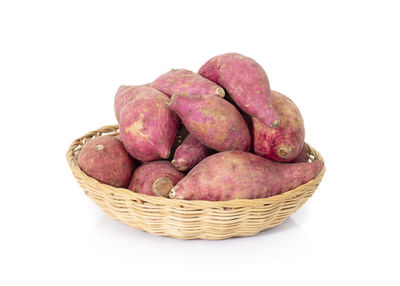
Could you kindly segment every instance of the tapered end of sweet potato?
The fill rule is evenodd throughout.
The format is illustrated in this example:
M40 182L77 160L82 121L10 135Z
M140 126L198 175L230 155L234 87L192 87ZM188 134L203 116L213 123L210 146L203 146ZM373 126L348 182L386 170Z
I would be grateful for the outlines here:
M173 188L173 184L171 180L169 178L161 177L163 178L158 178L158 179L154 181L152 188L153 189L153 193L157 196L164 197L168 197L172 188Z
M161 158L165 159L169 158L170 154L170 149L169 149L164 146L160 146L158 149L158 153Z
M176 195L175 187L174 189L173 187L170 191L168 196L170 197L168 198L174 199Z
M170 199L185 199L184 195L181 193L177 194L176 191L177 191L179 187L178 186L174 186L171 190L168 195Z
M180 161L178 160L179 161L173 160L171 162L172 164L177 170L182 171L186 171L188 168L187 167L181 159Z
M221 96L219 97L224 97L225 96L225 92L223 88L219 87L216 89L216 95Z

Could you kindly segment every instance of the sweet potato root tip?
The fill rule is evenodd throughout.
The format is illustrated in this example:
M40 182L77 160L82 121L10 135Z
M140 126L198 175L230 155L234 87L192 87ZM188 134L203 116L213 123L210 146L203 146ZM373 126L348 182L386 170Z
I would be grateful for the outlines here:
M217 88L216 93L222 97L225 97L225 92L223 88Z
M174 189L173 187L169 193L169 198L174 199L176 195L175 187Z
M170 149L164 148L162 145L159 149L159 155L162 159L166 159L169 158L170 154Z
M187 168L184 164L183 165L181 161L179 164L176 160L172 160L171 162L172 164L177 170L182 171L186 171L187 169Z

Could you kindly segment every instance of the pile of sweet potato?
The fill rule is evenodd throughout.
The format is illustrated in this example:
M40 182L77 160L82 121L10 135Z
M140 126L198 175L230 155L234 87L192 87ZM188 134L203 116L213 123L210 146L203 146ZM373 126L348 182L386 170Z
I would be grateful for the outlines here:
M305 134L303 119L299 110L293 101L284 95L271 90L268 78L264 70L255 60L236 53L229 53L214 57L205 63L197 73L182 69L169 71L148 84L133 86L121 86L117 91L114 102L115 115L120 126L120 138L104 136L93 139L83 147L78 157L78 164L85 173L103 183L148 195L168 197L174 199L223 201L221 200L266 198L293 189L317 176L323 167L320 161L309 162L306 146L304 142Z

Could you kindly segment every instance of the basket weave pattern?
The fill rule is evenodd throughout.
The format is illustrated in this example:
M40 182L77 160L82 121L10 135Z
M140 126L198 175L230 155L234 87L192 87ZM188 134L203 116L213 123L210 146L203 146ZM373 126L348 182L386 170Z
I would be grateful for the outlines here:
M280 224L296 211L313 195L324 175L325 167L316 178L294 189L277 196L261 199L242 199L218 202L177 200L135 193L127 189L117 188L101 183L85 174L77 165L77 157L82 147L94 137L106 135L113 136L118 136L118 125L111 125L102 127L83 136L73 141L67 152L67 160L72 171L80 186L89 197L110 217L134 228L162 236L169 236L181 239L224 239L232 237L252 236L264 230ZM308 144L309 156L312 160L323 160L322 156Z

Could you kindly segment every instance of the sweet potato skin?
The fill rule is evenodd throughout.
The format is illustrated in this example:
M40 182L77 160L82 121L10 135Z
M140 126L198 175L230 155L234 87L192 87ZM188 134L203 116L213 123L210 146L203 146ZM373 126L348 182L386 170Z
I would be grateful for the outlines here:
M171 98L170 105L170 109L177 113L187 130L204 145L210 148L218 151L239 150L247 151L250 147L250 134L247 126L243 118L237 109L227 101L222 98L211 95L193 96L175 95Z
M184 140L188 135L189 134L183 124L180 124L173 144L171 148L171 152L170 157L166 160L172 161L177 148L181 145Z
M263 124L261 121L256 118L252 118L253 126L253 148L255 153L259 155L276 161L285 162L289 162L296 158L304 144L305 132L303 119L301 114L294 102L284 95L273 90L271 95L273 106L279 115L281 122L279 128L272 128Z
M279 117L272 105L270 94L271 92L268 78L264 70L255 60L236 53L227 53L212 58L208 61L199 69L198 73L203 76L225 88L237 105L244 111L251 116L257 118L266 125L273 127L279 126Z
M275 162L247 152L235 151L228 151L215 154L208 157L203 160L197 165L179 182L172 189L170 193L170 198L192 200L222 201L236 199L250 199L270 197L279 194L297 187L307 182L317 176L323 168L322 161L317 161L310 163L294 163L290 164L286 163Z
M302 163L309 162L308 149L307 145L305 143L296 158L295 158L290 162L293 163Z
M211 81L198 74L188 70L182 69L172 69L172 70L162 75L155 80L150 86L157 89L161 91L170 97L174 94L185 95L199 95L208 94L217 96L224 97L225 93L223 88Z
M122 109L129 101L142 94L146 93L146 89L148 89L149 88L147 84L145 85L131 86L123 85L119 87L114 98L114 109L116 118L119 123L120 114Z
M151 161L163 158L165 159L169 157L171 148L174 142L175 136L179 126L179 118L168 107L168 97L154 88L147 88L145 94L136 97L125 105L121 111L120 124L120 138L128 152L135 158L141 161Z
M199 162L205 158L212 151L204 145L192 135L190 133L176 150L172 162L173 165L177 170L184 171L190 170L192 168Z
M184 174L175 169L172 164L168 161L163 161L159 160L161 161L156 161L145 163L137 168L133 174L131 181L128 188L134 192L155 196L160 196L160 193L155 192L154 183L159 179L164 178L171 181L171 187L181 180L184 176ZM167 191L164 195L166 196L168 193Z
M116 187L124 188L128 186L131 176L135 166L135 163L126 151L121 143L118 139L108 136L101 136L93 139L91 141L84 145L80 153L79 153L77 162L79 167L88 175L103 183Z

